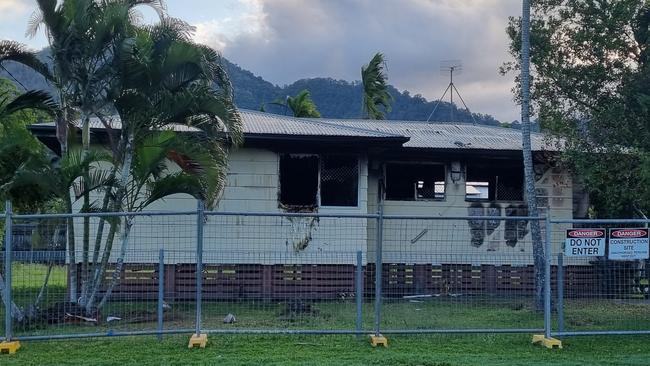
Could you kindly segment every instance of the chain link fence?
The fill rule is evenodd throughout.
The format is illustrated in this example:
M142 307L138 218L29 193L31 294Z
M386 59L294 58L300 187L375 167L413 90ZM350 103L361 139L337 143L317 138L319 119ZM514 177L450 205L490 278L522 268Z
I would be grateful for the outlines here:
M572 220L558 221L522 216L425 217L372 214L275 213L205 212L200 204L197 211L50 215L5 215L5 237L1 273L3 339L23 340L102 336L185 333L391 334L396 333L545 333L548 337L608 333L650 333L650 306L646 260L611 260L601 256L578 257L566 255L566 232L578 228L647 228L646 221L597 222ZM535 249L530 231L532 221L540 222L543 245ZM541 254L543 266L534 266Z

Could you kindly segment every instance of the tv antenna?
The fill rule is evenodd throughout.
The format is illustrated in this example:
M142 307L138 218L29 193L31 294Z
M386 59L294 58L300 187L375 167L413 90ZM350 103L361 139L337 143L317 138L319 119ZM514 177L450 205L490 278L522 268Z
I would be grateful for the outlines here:
M454 73L458 74L462 73L463 68L460 60L444 60L440 62L440 70L441 74L445 75L449 74L450 81L443 94L438 100L427 120L428 123L434 114L441 102L449 91L450 103L450 122L454 122L454 111L455 107L454 102L454 92L455 92L472 119L473 123L476 124L476 120L463 99L458 89L453 82Z

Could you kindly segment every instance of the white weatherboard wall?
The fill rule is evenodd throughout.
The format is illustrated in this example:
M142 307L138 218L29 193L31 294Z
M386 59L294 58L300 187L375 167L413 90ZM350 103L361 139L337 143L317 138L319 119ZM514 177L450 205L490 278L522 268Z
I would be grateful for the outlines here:
M356 260L356 251L366 249L366 219L330 218L321 218L250 216L209 216L205 226L204 248L206 249L206 262L280 264L318 263L325 264L354 264ZM227 186L216 212L284 212L279 206L278 198L279 180L279 154L267 150L251 149L240 149L231 156ZM357 207L319 207L318 214L365 214L367 207L367 163L365 157L360 157L359 162L359 201Z
M318 263L323 264L356 264L356 250L365 252L367 242L366 233L367 219L323 218L319 219L258 216L208 215L204 223L204 263L282 264ZM270 150L241 148L230 153L227 183L220 201L214 211L218 212L261 213L281 213L278 203L279 175L279 154ZM175 216L137 216L129 238L125 263L157 262L159 249L166 249L166 263L187 263L195 261L196 235L196 215ZM365 214L367 210L368 171L366 158L362 155L359 159L359 201L357 207L320 207L317 212L325 214ZM189 195L175 195L154 203L147 208L151 211L192 211L197 209L197 201ZM77 260L81 261L82 220L75 220L76 245L78 249ZM118 233L113 244L111 262L118 259L121 243ZM93 219L91 225L91 247L93 247L98 219ZM295 249L306 241L303 249ZM104 232L105 239L108 228Z
M385 263L447 264L451 263L528 265L533 263L532 244L529 224L526 228L527 233L512 246L506 245L506 231L504 222L496 222L498 226L485 229L483 243L478 246L472 245L472 235L468 220L388 220L384 220L383 242L383 259ZM476 211L471 211L470 206L472 202L465 201L465 184L464 177L455 184L451 179L449 166L447 167L446 196L444 200L415 201L397 201L385 200L384 205L384 215L428 216L433 217L464 217L469 215L476 216ZM537 181L541 211L544 215L549 206L552 217L558 219L570 219L572 215L572 185L570 173L550 168ZM488 211L490 203L482 203L484 215L505 216L506 209L511 206L523 206L525 202L516 202L500 201L498 213ZM368 253L370 262L374 262L376 241L376 229L373 224L368 230ZM553 252L561 250L562 241L560 225L554 225L552 234ZM378 197L377 189L379 172L373 172L369 179L369 197ZM377 209L377 203L372 201L368 210L374 213ZM541 221L542 235L545 235L544 221Z

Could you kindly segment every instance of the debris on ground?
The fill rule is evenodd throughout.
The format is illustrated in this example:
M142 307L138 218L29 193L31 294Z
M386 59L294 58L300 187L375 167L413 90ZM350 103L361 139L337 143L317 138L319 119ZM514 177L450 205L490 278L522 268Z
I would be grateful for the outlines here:
M223 320L223 323L228 324L232 324L237 322L235 315L231 314L233 313L228 313Z

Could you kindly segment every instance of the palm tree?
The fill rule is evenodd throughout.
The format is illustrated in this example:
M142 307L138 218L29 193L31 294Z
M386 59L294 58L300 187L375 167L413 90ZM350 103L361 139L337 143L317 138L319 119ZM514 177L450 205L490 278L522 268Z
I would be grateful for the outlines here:
M57 87L65 121L73 114L79 114L81 118L82 142L83 150L86 154L90 148L90 115L100 115L109 106L106 91L116 79L115 56L122 42L130 33L137 15L135 8L141 5L152 7L161 17L164 13L164 5L161 0L63 0L37 0L38 8L31 17L27 34L33 36L43 27L49 42L53 67L53 82ZM84 226L82 238L82 282L88 276L90 218L84 218ZM77 258L73 256L70 260L71 284L71 301L77 301L76 286ZM67 138L67 123L61 122L59 142ZM83 200L82 211L90 211L90 198L87 193ZM117 150L113 136L109 132L109 143L113 152ZM64 155L67 148L67 142L60 147ZM74 252L75 241L69 243ZM106 119L100 119L107 129Z
M117 184L110 196L110 211L141 210L155 199L174 193L180 189L206 200L209 206L213 205L225 182L226 153L222 145L227 139L236 146L242 141L241 118L234 104L233 91L219 55L210 48L192 43L190 28L187 24L175 19L167 18L156 25L137 29L132 37L124 41L118 69L119 80L108 94L120 117L122 125L114 169L117 177ZM139 168L151 164L142 164L144 151L137 148L153 136L159 136L160 131L179 124L194 128L202 140L194 145L201 146L202 150L189 151L187 145L181 155L177 149L175 156L184 158L173 160L187 174L179 176L161 176ZM84 300L87 311L92 310L111 252L118 224L112 223L99 260L102 236L98 233L93 258L93 275L89 292ZM122 266L133 217L124 217L121 226L120 240L121 246L117 264L118 268ZM117 272L99 306L104 304L118 280ZM152 184L157 179L161 179L157 189L145 194L141 187ZM172 183L177 179L181 179L175 189ZM192 166L201 167L199 171L191 171ZM162 189L166 183L168 192ZM160 146L157 151L165 152ZM189 184L193 178L194 184Z
M223 188L223 182L220 178L224 162L217 160L213 154L201 144L202 139L196 136L184 136L171 131L152 132L135 148L124 200L124 209L128 212L140 212L152 203L172 195L185 194L207 202L216 202L216 194ZM97 307L101 309L110 298L113 288L117 285L126 254L135 216L128 216L123 219L119 241L120 246L115 269L102 299ZM87 312L93 308L95 299L111 253L112 246L107 245L104 249L99 275L87 302ZM115 236L115 224L109 232L109 236Z
M16 97L12 91L5 91L0 94L0 119L4 124L11 120L12 116L22 111L29 110L39 110L53 114L57 109L57 105L53 100L50 95L42 91L29 91ZM7 153L15 157L16 151L25 147L24 141L18 141L6 139L0 140L0 159L3 163L3 172L13 175L8 171L17 170L6 166L15 162L13 159L8 157ZM19 320L24 319L24 312L15 303L7 304L8 299L4 299L4 293L5 284L2 275L0 275L0 297L10 310L13 318ZM10 198L12 193L22 197L27 193L27 189L15 190L5 187L10 182L3 177L3 188L0 188L0 193L4 196ZM22 155L32 158L35 155L28 152ZM2 50L0 50L0 63L2 59Z
M104 188L112 183L107 173L97 167L96 163L100 161L109 161L111 156L100 150L91 150L85 153L78 149L71 149L60 160L54 163L44 154L36 154L25 160L15 171L11 178L0 186L0 193L4 196L14 199L25 192L30 190L37 191L43 200L60 199L67 205L66 210L70 211L72 207L68 200L70 192L75 192L75 199L79 199L87 192L91 192ZM46 274L41 290L30 307L35 309L42 298L44 290L47 284L51 270L51 264ZM24 310L12 305L12 317L20 322L26 319L26 315L35 316L35 314L25 314ZM0 158L12 148L13 142L4 140L0 146ZM67 230L68 240L74 236L74 231ZM0 276L0 288L4 286ZM68 255L70 255L70 246L68 246Z
M279 99L269 104L278 105L287 108L291 110L294 117L303 118L320 118L321 115L311 97L309 91L305 89L299 92L295 97L287 96L286 101L279 100Z
M385 72L386 64L382 53L376 53L368 64L363 66L361 70L363 92L362 111L362 118L371 119L385 119L385 113L390 112L393 99L388 91L387 76Z

